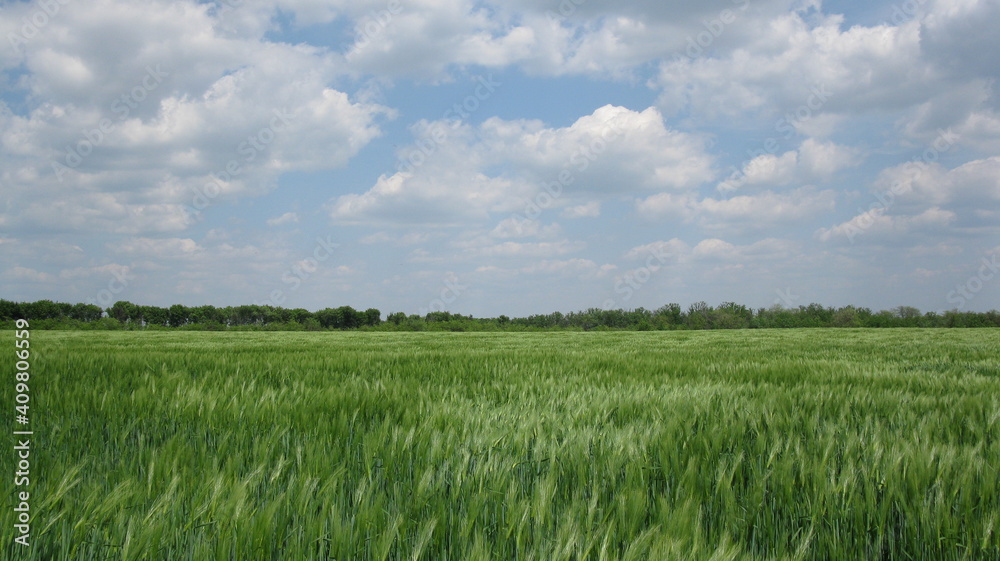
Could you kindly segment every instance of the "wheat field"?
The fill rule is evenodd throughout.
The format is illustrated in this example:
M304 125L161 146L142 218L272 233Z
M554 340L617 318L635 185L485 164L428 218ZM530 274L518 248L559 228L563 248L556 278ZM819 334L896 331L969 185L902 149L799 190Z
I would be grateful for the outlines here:
M384 333L32 332L32 546L14 545L13 454L8 450L1 465L8 504L1 515L4 559L61 560L533 560L669 560L1000 559L1000 365L1000 330L811 330L687 332L515 333ZM17 429L10 413L3 418L7 435ZM13 334L5 333L0 340L12 350Z

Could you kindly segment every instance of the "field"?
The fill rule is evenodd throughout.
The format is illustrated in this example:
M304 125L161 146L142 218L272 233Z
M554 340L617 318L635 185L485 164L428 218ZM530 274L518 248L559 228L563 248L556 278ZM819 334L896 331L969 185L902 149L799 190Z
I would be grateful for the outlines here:
M1000 559L1000 334L999 330L815 330L478 334L424 333L32 332L32 547L13 545L13 436L0 464L7 504L0 516L4 559L71 560L470 560ZM8 413L2 415L5 434L18 429ZM13 408L11 375L2 397ZM13 350L13 333L6 332L0 343Z

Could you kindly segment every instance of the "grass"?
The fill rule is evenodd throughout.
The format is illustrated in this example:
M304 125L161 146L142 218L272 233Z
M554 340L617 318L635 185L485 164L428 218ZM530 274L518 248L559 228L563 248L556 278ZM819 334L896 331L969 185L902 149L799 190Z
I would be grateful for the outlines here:
M1000 559L1000 422L999 330L851 330L484 334L458 333L347 333L33 332L32 548L13 545L13 453L5 453L0 467L9 504L0 515L4 559L145 560L626 560ZM2 416L6 432L14 430L12 414ZM4 333L0 344L13 348L13 334Z

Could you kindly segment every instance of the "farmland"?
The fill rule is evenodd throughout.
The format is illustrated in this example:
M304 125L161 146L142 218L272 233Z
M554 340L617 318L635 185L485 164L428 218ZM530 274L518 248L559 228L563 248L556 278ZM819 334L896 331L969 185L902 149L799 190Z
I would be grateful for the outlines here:
M12 452L0 462L8 504L1 514L4 559L117 560L311 559L368 560L925 559L1000 559L1000 330L919 330L795 329L695 332L430 333L346 332L34 332L32 394L34 436L32 547L23 548L13 543ZM11 435L14 415L3 415L4 430ZM13 334L0 337L5 348L13 349Z

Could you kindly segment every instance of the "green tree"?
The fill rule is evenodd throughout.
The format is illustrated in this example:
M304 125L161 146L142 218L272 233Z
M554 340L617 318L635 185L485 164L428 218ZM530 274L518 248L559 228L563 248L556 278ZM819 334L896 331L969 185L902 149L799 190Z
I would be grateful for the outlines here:
M690 305L686 317L686 323L689 329L708 329L710 326L710 320L709 316L713 309L704 301L699 301Z
M53 319L58 319L64 315L59 306L54 302L50 300L40 300L34 302L22 304L22 310L26 319L32 320Z
M338 328L342 323L342 313L337 310L329 308L325 308L318 311L313 315L323 329Z
M378 309L370 308L364 311L364 325L371 326L378 326L381 322L381 313Z
M749 327L753 318L753 314L751 310L745 306L731 302L724 302L717 307L710 315L710 326L714 329L740 329Z
M852 306L846 306L835 311L832 321L832 325L836 327L856 327L860 326L858 310Z
M139 306L127 301L116 301L107 311L108 315L123 324L138 323L142 320Z
M178 304L171 305L168 310L168 322L171 327L179 327L189 323L189 309L185 306Z
M297 308L290 310L290 316L293 321L300 323L304 325L307 319L313 319L313 313L303 308Z
M16 302L0 299L0 320L5 320L24 319L25 317L21 304Z
M96 321L102 317L104 312L101 307L93 304L87 304L79 303L72 306L70 317L77 320L85 322L92 322Z
M168 309L156 306L141 306L140 309L143 320L147 326L166 326L169 322L169 313Z
M669 326L678 326L684 324L684 315L681 306L677 303L670 303L661 307L654 311L653 315L655 323L660 327Z

